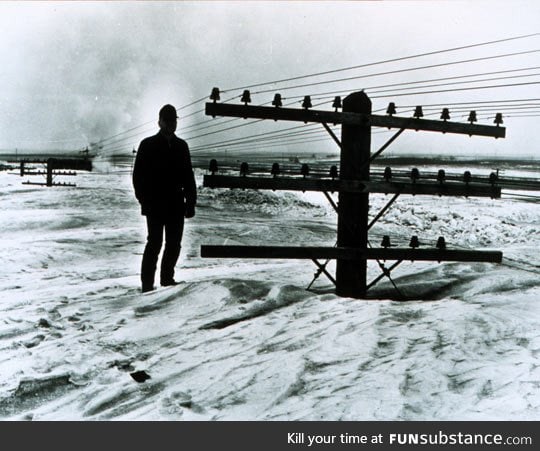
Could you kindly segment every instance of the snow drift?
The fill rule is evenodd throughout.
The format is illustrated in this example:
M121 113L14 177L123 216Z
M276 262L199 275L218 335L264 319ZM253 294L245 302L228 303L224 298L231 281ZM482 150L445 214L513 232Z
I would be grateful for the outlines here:
M536 203L512 200L436 198L403 196L371 231L374 242L387 233L395 244L406 246L412 234L430 246L443 234L451 247L503 250L503 264L467 263L404 263L392 274L399 289L409 302L397 302L395 288L385 281L375 287L376 301L338 298L323 276L306 292L316 267L305 261L224 260L200 259L200 244L334 245L336 217L322 195L201 189L197 217L187 222L181 259L176 272L182 284L141 295L138 276L145 231L127 174L84 174L77 177L78 188L27 188L18 177L0 172L0 215L2 268L0 275L0 348L0 417L4 419L63 420L538 420L540 416L540 278L539 233L540 209ZM376 212L387 200L383 195L372 198L372 212ZM371 278L380 274L376 264L369 266ZM143 382L135 381L136 373L150 376Z

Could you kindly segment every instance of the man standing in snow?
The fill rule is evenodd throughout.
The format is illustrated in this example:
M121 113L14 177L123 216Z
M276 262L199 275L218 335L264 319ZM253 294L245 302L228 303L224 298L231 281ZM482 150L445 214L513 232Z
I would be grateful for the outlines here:
M139 145L133 171L133 183L135 195L141 206L142 215L146 216L148 233L141 266L142 293L154 290L154 279L159 255L162 245L164 231L165 233L165 246L161 261L160 282L163 287L177 284L174 278L174 269L179 256L185 218L192 218L195 214L196 196L196 187L189 150L187 143L175 135L178 117L175 107L166 104L160 110L158 123L160 130L156 135L144 139Z

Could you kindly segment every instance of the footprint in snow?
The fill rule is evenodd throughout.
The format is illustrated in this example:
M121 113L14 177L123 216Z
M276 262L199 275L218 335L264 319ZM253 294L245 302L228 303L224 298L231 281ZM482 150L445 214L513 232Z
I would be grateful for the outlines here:
M45 338L45 336L40 334L38 335L37 335L31 339L24 342L23 341L23 345L27 348L32 348L40 344Z

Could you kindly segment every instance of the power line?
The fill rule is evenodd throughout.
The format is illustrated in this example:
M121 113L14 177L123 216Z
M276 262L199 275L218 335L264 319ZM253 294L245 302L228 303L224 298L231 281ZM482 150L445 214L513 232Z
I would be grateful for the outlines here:
M368 67L416 58L438 54L445 53L499 43L522 39L540 35L540 33L533 33L531 34L523 35L507 38L462 46L407 56L358 65L352 66L326 71L310 74L282 79L239 87L232 88L222 91L225 92L243 89L248 89L256 87L292 81L313 77Z
M506 116L506 118L519 118L536 117L540 117L540 115L532 115L534 114L528 115L517 115L514 114Z
M540 99L506 99L504 100L485 101L473 102L466 102L439 104L431 104L424 106L427 108L435 106L450 105L474 105L483 104L481 105L490 104L499 104L501 107L490 107L504 110L506 104L504 103L513 102L540 101ZM299 126L266 133L262 133L255 135L251 135L248 137L237 138L226 141L222 141L218 143L210 144L208 146L220 146L225 147L236 143L240 143L246 140L252 140L256 137L268 135L286 136L282 134L288 130L297 129L305 126ZM236 126L218 130L202 135L189 138L190 139L194 139L238 128L253 123L252 121L248 123L242 124ZM196 146L192 149L204 148L208 145ZM109 152L114 151L119 148L108 150ZM240 120L235 118L232 120ZM459 112L457 109L455 112Z
M269 143L262 146L253 145L245 146L238 148L234 147L223 149L215 150L215 148L207 147L195 150L194 153L201 153L204 151L208 152L212 151L213 152L233 150L245 150L246 148L253 149L260 149L276 147L282 147L291 144L305 143L322 142L324 141L329 142L333 142L331 138L328 136L323 138L316 138L312 139L298 138L295 140L291 140L287 142L275 143Z
M301 143L306 142L316 137L325 140L331 140L329 136L325 134L321 134L320 130L319 132L306 133L304 136L297 136L285 137L263 140L248 140L231 145L203 146L193 149L191 153L195 153L210 149L215 151L220 150L236 150L248 148L257 148L269 145L281 145L283 146L295 143Z
M532 51L511 53L511 54L498 55L455 62L433 65L394 71L378 74L369 74L357 77L352 77L349 79L354 79L390 73L395 73L413 70L419 70L425 68L438 67L444 65L448 65L457 64L465 62L478 61L489 59L506 57L507 56L513 56L528 53L538 52L540 50L534 50ZM124 132L114 135L108 138L105 138L99 142L105 141L137 129L149 123L147 122ZM201 98L187 105L183 106L178 109L183 109L193 105L205 99L205 97L201 97ZM239 127L248 124L243 124L238 126L228 128L209 133L210 134L217 133ZM109 143L109 145L133 137L131 136ZM205 110L200 110L184 117L188 117L204 111ZM208 134L203 134L189 139L197 139L204 136L207 136ZM362 67L369 66L382 63L371 63L367 65L362 65ZM517 85L499 85L491 87L515 86ZM528 37L540 34L540 33L536 33L536 34L524 36L523 37ZM407 57L395 59L396 61L409 58ZM301 77L293 77L296 79L308 77L306 75ZM390 97L388 96L376 96L373 98ZM503 39L498 41L491 41L490 43L505 41ZM330 82L321 82L315 84L325 84ZM489 87L480 87L474 89L484 89ZM456 89L459 90L467 90L473 88L465 88L463 89ZM437 92L449 92L449 90L443 90ZM415 95L419 93L411 93L405 95ZM514 39L523 38L521 37L514 38L509 38L509 40ZM439 51L437 52L430 52L433 53L441 53L445 51ZM137 136L144 132L142 132L132 136ZM337 72L341 70L329 71L332 72ZM448 49L448 51L459 49ZM214 127L213 125L204 128ZM349 80L347 79L343 79L339 81ZM436 92L438 91L426 92L429 93ZM519 68L513 71L521 70ZM478 75L470 75L474 77ZM411 82L414 83L421 83L419 82ZM231 100L236 97L235 95ZM400 95L399 93L394 95ZM484 43L479 45L486 44Z
M506 73L527 70L536 69L539 67L530 67L532 68L512 69L514 70L489 72L480 74L472 74L461 76L452 77L448 77L440 79L435 79L431 81L450 79L455 79L467 77L473 77L491 74ZM405 83L390 85L383 85L380 87L392 86L396 86L408 84L416 84L421 83L426 81L419 82L415 82ZM501 57L501 56L496 56L494 57L490 57L475 59L476 60L480 60ZM470 83L490 80L490 78L485 80L471 80ZM521 54L524 52L518 52L518 53L503 55L503 56ZM188 139L196 139L202 136L206 136L205 134L200 136L192 137ZM293 96L288 99L300 98L303 96ZM216 133L222 131L228 130L229 129L217 130ZM407 70L416 70L420 68L413 68L411 69L404 69ZM365 75L360 77L377 75L376 73L371 75ZM500 79L513 78L511 77L501 77ZM523 75L521 76L514 76L516 77L529 76L533 75ZM440 65L435 65L433 66L426 66L429 67L436 67ZM491 80L495 80L499 78L493 78ZM413 89L411 88L402 88L405 89ZM212 125L209 126L204 128L212 127ZM535 50L534 52L540 51L540 50ZM448 63L451 64L458 64L456 63ZM364 88L367 89L374 89L372 88ZM375 98L382 96L372 97ZM470 59L465 61L471 61ZM237 118L233 119L237 121ZM446 91L440 91L443 92L448 92Z
M463 84L479 83L481 82L503 80L522 78L527 77L540 76L540 73L535 73L533 74L528 74L518 75L503 77L497 77L475 80L471 80L455 82L433 84L420 86L408 87L399 88L391 90L375 90L369 92L371 98L378 98L372 94L384 93L393 92L391 93L414 89L424 89L432 87L453 86ZM360 90L367 91L373 89L373 87L367 87L362 89L357 89L359 92ZM316 100L328 99L332 97L315 97ZM422 82L411 82L410 84L417 84ZM388 85L391 86L399 86L403 84L394 84L396 85ZM320 104L324 104L324 102ZM408 84L410 83L403 83Z
M152 120L136 126L132 128L108 137L100 139L96 144L101 144L109 140L122 135L130 132L137 129L156 121ZM201 101L205 100L207 96L204 96L188 104L178 107L176 111L180 111L190 107L201 102ZM202 111L202 112L205 110L201 110L194 113L188 115L182 117L184 118L189 117ZM146 133L147 132L142 132L138 134ZM136 136L138 135L133 135Z
M105 144L103 147L111 146L116 144L144 134L148 134L156 129L154 127L150 129L146 129L131 135L123 137Z
M464 91L482 89L489 89L494 88L509 87L524 86L529 85L540 84L540 82L530 82L526 83L505 84L501 85L493 85L477 87L460 88L444 90L438 90L418 92L408 93L389 94L387 95L371 96L371 99L378 98L386 98L391 97L406 96L417 95L438 93L449 92Z
M291 144L321 142L329 142L333 143L331 137L327 135L325 130L320 130L309 133L313 136L322 134L326 135L321 138L306 139L305 137L295 137L291 139L286 139L282 138L262 145L253 144L260 141L254 140L254 143L248 142L240 142L236 144L220 147L220 144L213 146L211 145L207 146L205 145L195 149L193 153L202 153L206 151L214 153L221 151L225 152L238 150L239 151L247 149L263 149L271 147L285 146ZM386 134L391 133L394 131L384 130L374 130L371 135L380 134Z
M459 64L464 62L479 61L487 59L500 58L508 56L513 56L521 54L538 52L540 50L533 50L535 51L521 52L517 52L509 54L499 55L489 57L479 58L455 62L420 67L394 71L385 72L378 74L370 74L338 80L324 82L320 82L313 84L300 85L296 87L309 86L317 84L324 84L334 82L368 77L393 73L397 73L406 71L417 70L445 65ZM527 35L484 43L472 45L473 47L483 45L528 37L538 35L540 33L536 33L531 35ZM125 131L99 141L101 143L146 125L153 121L150 121ZM439 53L443 53L446 51L452 51L461 49L462 47L450 49L419 55L414 55L411 57L396 58L395 61L398 61L419 56L425 56L429 54ZM179 110L187 108L198 103L206 98L206 96L179 108ZM382 64L382 62L376 62L350 68L355 68L371 66L378 64ZM204 112L204 108L188 115L184 116L184 118L189 117ZM338 69L337 70L329 71L326 73L338 72L342 70ZM308 76L302 76L300 77L294 77L294 79L306 78ZM281 89L293 89L291 87ZM270 82L259 85L270 84ZM463 48L467 48L471 46L466 46ZM231 100L237 97L236 96L230 99ZM394 60L390 60L387 62L394 61ZM288 81L288 79L283 81ZM264 91L259 91L260 93Z
M265 136L274 136L277 134L289 134L291 130L296 130L300 129L313 128L318 126L318 124L306 124L308 125L303 125L286 128L281 130L262 133L257 134L246 137L232 139L225 141L220 141L219 143L215 143L216 146L220 144L220 146L233 144L239 141L243 141L247 139L252 140L257 140ZM192 148L197 148L197 145ZM214 145L213 143L209 145Z
M538 108L540 105L540 103L531 104L527 105L523 104L512 105L484 106L481 111L497 111L498 113L500 109L502 113L507 112L513 110L521 110ZM452 109L449 111L458 112L466 112L470 111L470 107L457 107ZM434 108L429 108L423 107L424 111L429 110L436 109ZM436 111L440 111L439 109Z
M539 49L503 54L486 57L482 57L450 62L409 68L362 75L338 79L317 82L307 83L299 85L280 87L279 90L281 91L293 89L337 83L371 77L378 76L395 74L407 72L448 66L473 62L477 62L508 57L528 54L540 52L540 49ZM275 91L275 89L266 89L268 90L263 90L252 93L252 95L266 93Z
M540 98L534 98L530 99L513 99L497 100L481 101L459 102L434 103L430 104L424 104L422 108L435 107L439 107L462 106L469 105L468 109L469 108L473 108L474 106L488 104L501 104L501 108L502 107L506 106L502 104L516 102L535 102L540 101ZM397 104L395 108L415 108L417 105L401 105ZM386 110L386 107L372 111L377 112L381 111Z
M497 85L476 87L462 88L453 89L449 90L443 90L411 93L374 96L370 98L379 98L411 95L424 94L429 93L448 92L479 89L497 88L502 87L517 86L533 84L540 84L540 82L533 82L529 83L523 83L513 84ZM201 135L189 138L192 139L197 139L202 137L207 136L237 128L253 123L252 121L247 124L243 124L218 130ZM259 122L262 120L258 120L254 122Z
M459 76L446 77L424 80L418 81L404 82L382 85L358 88L347 91L376 89L403 86L414 84L418 84L431 82L453 80L465 78L508 73L540 69L540 65L535 67L531 67L518 69L505 70L463 75ZM315 95L317 100L329 98L327 97L320 97L337 94L342 94L344 90L339 90L337 91L332 91L313 94ZM302 98L302 95L288 96L287 99ZM467 82L472 83L480 80L471 80Z
M316 130L308 130L285 133L278 135L253 138L253 136L249 136L225 142L221 141L217 143L206 144L194 147L190 150L194 152L204 151L208 149L216 150L217 149L234 150L249 147L258 147L257 144L268 142L279 143L283 145L307 141L305 137L308 136L324 135L326 137L320 140L322 141L326 141L331 138L327 134L326 130L322 129ZM371 134L389 133L392 131L382 130L375 130ZM259 135L269 135L275 132L270 132ZM317 126L319 124L312 124L313 126ZM300 126L304 128L308 126Z
M151 132L154 129L149 129L142 131L132 135L124 137L114 141L107 143L107 145L111 145L119 143L140 135ZM150 121L146 123L126 131L105 139L109 139L124 134L148 124L154 121ZM182 117L184 118L203 112L205 110L203 109ZM196 103L196 101L184 106L177 109L178 110L183 109ZM234 100L234 96L233 98L227 99L226 101ZM203 97L197 101L203 100L207 97ZM204 122L210 122L210 120ZM208 128L212 126L207 127L202 128ZM237 120L236 118L232 120ZM224 122L229 122L228 120ZM189 126L188 128L194 126ZM193 125L197 126L198 124ZM216 125L211 125L214 126Z
M540 75L540 73L535 73L533 74L515 75L513 76L488 78L476 80L460 81L445 83L417 86L419 87L407 87L399 88L392 90L380 90L370 91L374 94L378 93L393 92L414 89L423 89L431 87L452 86L462 84L477 83L489 81L493 81L513 79L520 78L531 77ZM366 88L363 90L368 90L372 88Z
M137 126L132 128L116 134L106 138L104 138L96 142L98 143L95 144L103 144L104 142L114 138L130 132L149 124L155 121L149 121Z

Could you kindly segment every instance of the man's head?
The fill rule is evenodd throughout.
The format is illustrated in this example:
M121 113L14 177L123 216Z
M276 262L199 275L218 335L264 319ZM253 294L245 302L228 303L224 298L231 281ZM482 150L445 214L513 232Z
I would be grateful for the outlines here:
M164 133L168 135L172 135L176 131L177 125L177 118L178 120L177 112L174 106L167 104L162 107L159 112L159 121L158 123L160 128Z

